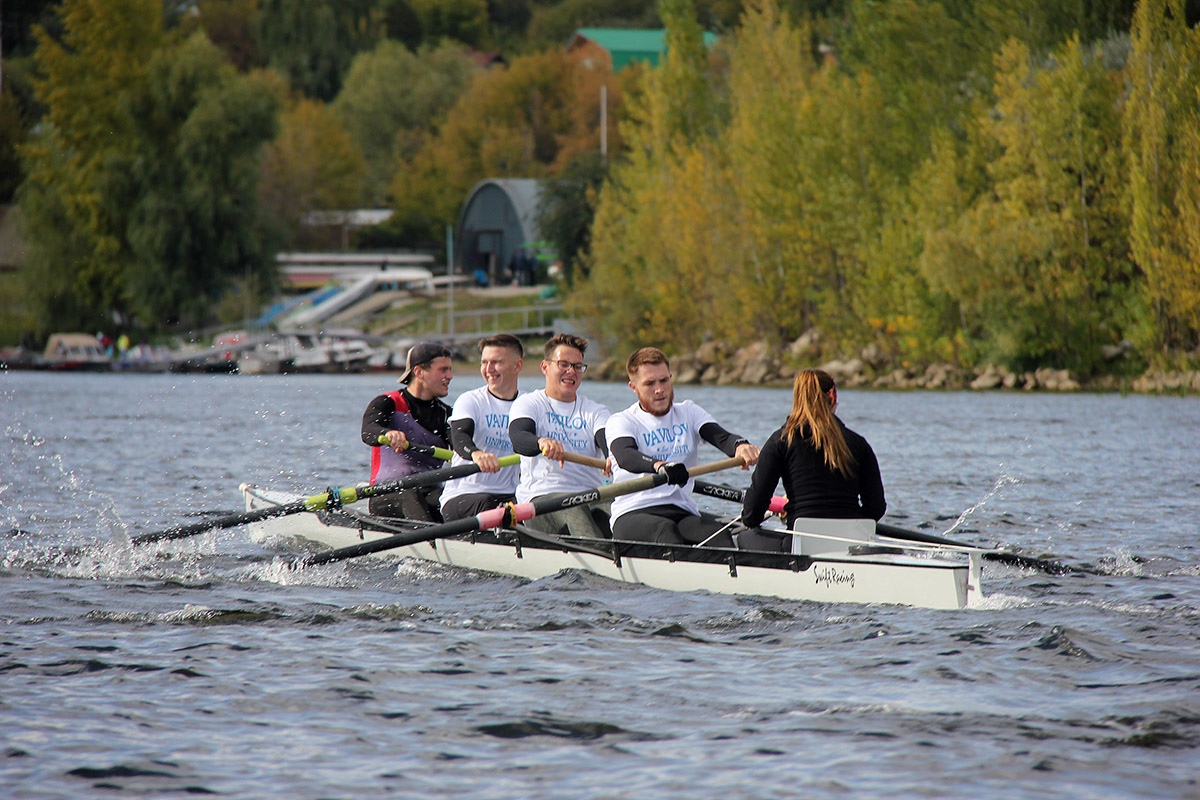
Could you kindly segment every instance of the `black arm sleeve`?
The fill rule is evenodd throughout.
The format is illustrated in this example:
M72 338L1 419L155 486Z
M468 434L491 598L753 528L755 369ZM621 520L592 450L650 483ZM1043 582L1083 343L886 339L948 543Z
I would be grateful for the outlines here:
M732 457L736 455L736 448L740 445L749 441L743 437L729 432L713 421L700 426L699 433L702 439L720 450L728 456Z
M752 474L750 486L744 494L741 522L747 527L756 527L762 523L784 468L784 454L781 441L774 433L762 447L759 459Z
M631 473L653 473L655 459L637 450L636 441L633 437L621 437L612 442L611 454L618 466Z
M605 429L603 428L597 430L594 439L596 446L605 458L607 458L609 454L605 433Z
M540 454L535 420L522 417L510 421L509 428L509 435L515 453L526 456L536 456Z
M379 446L379 437L387 432L393 415L395 411L395 404L391 397L384 395L380 395L372 400L364 412L361 427L361 437L363 442L369 446L375 447Z
M452 448L458 455L466 460L471 462L473 452L480 449L473 441L474 425L474 420L469 418L450 420L450 439Z
M867 445L865 453L860 455L858 468L859 474L859 490L864 515L877 521L882 518L887 508L882 481L877 459L872 449Z

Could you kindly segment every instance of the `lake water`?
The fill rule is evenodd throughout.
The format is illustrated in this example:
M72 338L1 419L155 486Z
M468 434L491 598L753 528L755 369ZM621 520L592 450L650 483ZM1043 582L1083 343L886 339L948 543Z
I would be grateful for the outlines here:
M357 439L361 411L394 377L0 374L0 732L0 795L25 798L224 796L298 798L437 796L481 798L843 798L847 797L1106 798L1200 798L1200 398L1021 394L842 392L839 415L872 443L880 459L893 524L1062 559L1089 571L1057 577L986 563L983 608L954 612L663 592L567 573L533 583L426 565L359 559L280 578L272 563L297 551L293 543L259 546L238 528L135 552L127 537L238 508L241 481L309 492L364 480L369 451ZM782 420L791 399L786 390L679 387L729 427L760 443ZM618 410L633 400L624 384L588 384L584 392ZM481 382L466 367L452 385L452 396ZM746 472L721 473L729 485L745 486Z

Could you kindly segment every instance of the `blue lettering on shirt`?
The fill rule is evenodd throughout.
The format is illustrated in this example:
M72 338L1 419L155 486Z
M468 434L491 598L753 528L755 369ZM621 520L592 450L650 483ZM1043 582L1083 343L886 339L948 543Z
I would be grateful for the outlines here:
M647 448L666 443L674 443L676 439L687 435L689 426L685 423L678 423L674 425L661 427L642 434L643 443Z
M547 411L547 422L563 428L580 430L586 428L586 422L582 417L576 416L565 416L552 411Z

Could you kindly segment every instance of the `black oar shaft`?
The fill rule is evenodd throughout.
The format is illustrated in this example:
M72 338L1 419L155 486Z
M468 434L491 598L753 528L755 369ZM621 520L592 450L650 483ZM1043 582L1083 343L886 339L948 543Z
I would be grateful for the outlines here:
M160 531L136 536L131 539L132 544L139 545L194 536L210 531L228 528L276 517L302 512L306 510L305 501L297 501L289 504L273 506L252 511L191 524L178 526Z
M419 473L398 480L377 484L359 484L352 487L333 488L291 503L264 508L188 525L174 527L161 531L138 535L131 539L132 544L139 545L160 541L184 538L214 530L228 528L276 517L305 512L314 512L349 504L365 498L397 493L406 489L431 485L471 475L480 471L480 467L474 464L460 465ZM519 456L512 455L499 458L501 468L519 464Z
M1062 575L1081 570L1058 561L1021 556L1016 554L997 551L985 551L981 554L984 559L1013 566L1035 569L1053 575ZM878 534L900 540L961 548L971 546L943 537L909 530L878 521L875 528ZM744 500L744 491L714 484L704 483L697 481L695 485L695 492L706 496L738 502Z

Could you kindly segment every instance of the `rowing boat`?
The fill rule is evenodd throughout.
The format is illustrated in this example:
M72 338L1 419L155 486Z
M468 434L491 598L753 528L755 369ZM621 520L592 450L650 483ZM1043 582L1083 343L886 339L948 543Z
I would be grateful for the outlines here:
M618 581L677 591L706 591L819 602L896 604L937 609L964 609L981 598L979 553L891 540L876 535L872 521L810 520L795 537L793 553L771 553L706 546L653 544L549 535L522 525L433 540L372 554L376 557L421 559L446 565L537 580L573 568ZM294 537L337 549L390 536L397 532L397 520L383 520L347 506L337 510L269 518L250 525L251 535L256 541ZM244 483L241 488L248 512L296 502L301 496Z

